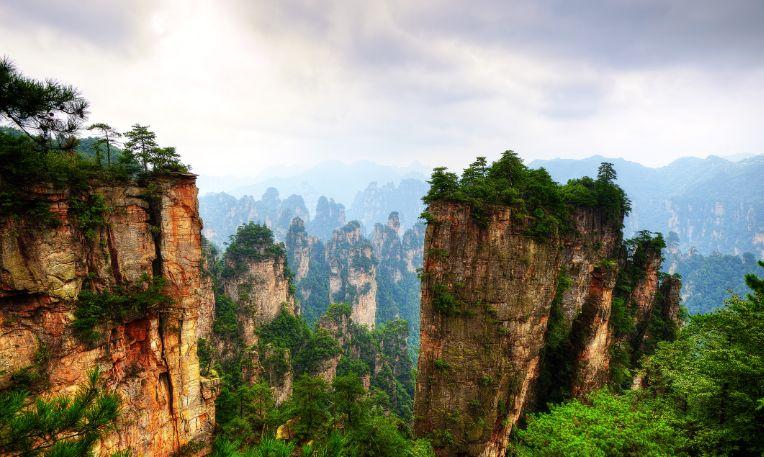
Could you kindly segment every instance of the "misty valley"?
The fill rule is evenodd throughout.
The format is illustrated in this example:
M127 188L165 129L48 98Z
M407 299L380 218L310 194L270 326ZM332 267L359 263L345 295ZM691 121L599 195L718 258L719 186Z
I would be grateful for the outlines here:
M600 157L526 160L512 149L459 156L467 166L386 165L385 154L352 163L324 160L287 170L229 178L198 173L181 148L162 143L167 136L142 121L122 130L107 123L76 87L57 80L33 77L8 57L0 58L0 456L412 457L607 456L764 456L764 155L683 157L653 168L622 158Z

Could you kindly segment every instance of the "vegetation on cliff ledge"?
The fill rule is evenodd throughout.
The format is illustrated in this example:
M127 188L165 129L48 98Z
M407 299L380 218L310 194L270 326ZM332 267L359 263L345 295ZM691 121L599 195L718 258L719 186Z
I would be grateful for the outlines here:
M746 276L746 282L752 291L745 297L730 295L724 306L709 314L691 316L687 324L681 328L675 341L658 343L655 353L642 360L642 387L619 395L603 391L595 393L585 401L574 401L553 407L549 413L529 416L526 429L514 433L514 451L516 455L553 456L577 454L594 455L761 455L764 451L764 435L760 432L764 419L764 280L751 274Z
M171 298L162 292L166 281L160 277L149 278L145 273L136 283L115 285L109 290L105 290L100 292L86 289L81 290L77 301L73 320L71 324L77 337L85 343L91 346L95 345L101 340L103 335L98 329L106 325L125 322L143 317L150 311L155 311L168 306L172 303Z
M570 211L573 206L596 208L602 211L608 221L622 223L623 217L630 212L630 202L625 193L615 182L617 176L612 164L605 162L599 168L597 179L587 177L571 180L565 185L557 184L544 169L531 169L526 167L515 152L509 150L489 166L485 157L479 157L459 176L443 167L434 168L430 182L431 188L422 200L428 205L438 201L449 201L465 203L470 206L474 220L481 225L487 224L491 205L512 206L514 218L529 219L528 235L543 239L553 234L570 229ZM429 213L425 212L422 217L430 219Z
M89 191L93 181L118 182L172 172L188 172L188 167L180 162L177 152L171 147L160 147L155 140L156 135L146 126L136 124L125 135L128 139L120 149L117 139L122 135L107 124L97 122L88 129L98 132L99 136L80 140L77 136L87 118L88 103L74 87L52 80L40 81L23 76L9 59L4 58L0 60L0 122L14 127L0 126L0 215L27 216L29 220L41 224L55 224L59 221L50 213L48 201L39 197L37 191L47 186L68 191L73 202L81 201Z

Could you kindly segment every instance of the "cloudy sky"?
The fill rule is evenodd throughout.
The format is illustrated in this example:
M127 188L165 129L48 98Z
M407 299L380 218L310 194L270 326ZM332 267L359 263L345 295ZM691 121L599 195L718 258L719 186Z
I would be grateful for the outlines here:
M761 0L593 1L408 0L376 1L217 0L213 1L0 0L0 51L13 59L24 73L37 77L53 77L76 85L91 103L91 121L105 121L124 130L136 122L151 124L164 145L174 145L197 172L215 175L256 175L266 167L313 164L320 161L369 159L386 164L407 165L413 161L461 167L477 155L495 157L505 149L515 149L525 158L584 157L594 154L623 157L649 165L661 165L682 156L764 153L764 4Z

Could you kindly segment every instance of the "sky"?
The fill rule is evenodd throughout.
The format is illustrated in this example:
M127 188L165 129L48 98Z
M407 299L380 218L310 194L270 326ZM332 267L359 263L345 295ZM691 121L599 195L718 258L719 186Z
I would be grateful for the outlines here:
M522 1L507 0L433 1L158 0L125 2L98 0L0 0L0 53L12 58L23 73L40 78L51 77L76 86L91 103L90 122L107 122L124 131L135 122L151 125L162 145L173 145L198 174L252 176L270 168L304 167L327 160L371 160L383 164L405 166L413 162L461 168L479 155L493 158L510 148L526 159L581 158L597 154L658 166L680 157L764 153L764 2L760 0Z

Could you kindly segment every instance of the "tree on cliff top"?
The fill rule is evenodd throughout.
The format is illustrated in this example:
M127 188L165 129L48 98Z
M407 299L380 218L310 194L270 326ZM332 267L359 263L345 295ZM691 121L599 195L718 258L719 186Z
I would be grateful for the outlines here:
M86 117L88 103L73 86L63 84L54 80L39 81L22 75L8 58L2 58L0 62L0 116L10 121L36 142L38 148L43 151L54 149L71 149L76 143L75 134Z
M122 137L121 133L106 123L97 123L88 127L88 130L98 130L101 136L97 138L95 144L95 149L98 165L101 166L100 153L104 145L106 149L107 165L111 167L112 152L112 148L115 144L117 138Z
M597 181L587 177L560 185L553 180L545 169L528 169L515 152L508 150L488 167L485 157L479 157L465 169L460 177L442 167L435 168L430 181L430 190L423 198L424 203L429 205L437 201L453 201L469 204L473 219L480 225L486 225L490 205L512 206L515 219L526 219L530 221L526 234L545 239L550 235L570 228L570 206L599 207L610 221L620 221L630 210L630 203L623 190L615 184L616 174L612 164L604 163L600 166ZM422 216L427 218L427 212Z

